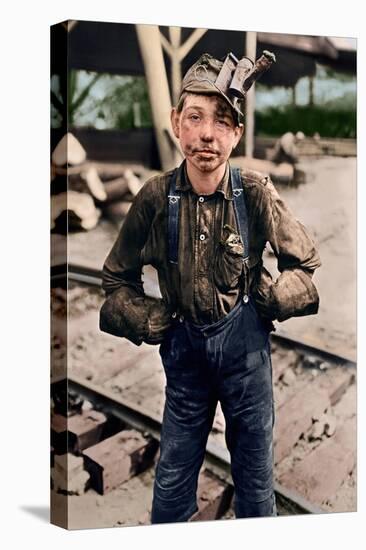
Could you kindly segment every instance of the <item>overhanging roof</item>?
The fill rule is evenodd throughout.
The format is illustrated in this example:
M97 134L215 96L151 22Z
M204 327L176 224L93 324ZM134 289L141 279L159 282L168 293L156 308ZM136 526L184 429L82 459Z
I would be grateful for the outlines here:
M144 75L144 70L137 39L135 25L131 24L84 21L78 21L69 33L68 59L70 68L117 74ZM288 87L294 85L301 77L314 75L316 70L316 62L330 65L336 69L355 72L356 62L356 50L339 50L336 43L326 37L282 34L278 33L261 33L257 34L257 58L265 48L274 51L278 62L262 77L261 82L269 86L280 85ZM228 30L209 29L183 60L182 65L183 74L196 60L200 54L206 51L221 59L230 51L239 57L245 53L245 32ZM193 29L189 28L182 28L182 42L190 35ZM160 27L162 33L168 37L168 27ZM165 59L169 75L170 60L165 54Z

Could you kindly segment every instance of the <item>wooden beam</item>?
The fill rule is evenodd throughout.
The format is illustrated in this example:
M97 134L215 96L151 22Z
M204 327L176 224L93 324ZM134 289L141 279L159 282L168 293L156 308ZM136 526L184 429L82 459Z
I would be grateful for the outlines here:
M173 53L173 50L171 45L164 35L160 32L160 37L161 43L164 49L169 56L172 57Z
M193 47L202 37L207 31L207 29L195 29L187 39L184 44L181 45L179 50L180 60L181 62Z

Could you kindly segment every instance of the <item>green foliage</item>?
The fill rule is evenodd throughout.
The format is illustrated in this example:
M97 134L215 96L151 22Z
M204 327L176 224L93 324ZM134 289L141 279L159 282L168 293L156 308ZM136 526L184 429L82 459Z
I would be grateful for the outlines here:
M306 136L310 136L317 132L323 137L356 138L356 111L354 107L346 106L341 107L337 104L333 104L326 108L322 106L288 106L280 108L269 108L262 112L256 112L256 135L278 136L288 131L296 132L300 130L304 132Z
M103 112L105 117L113 122L114 129L129 129L135 127L134 111L133 107L134 103L139 105L140 119L140 123L141 127L152 127L152 118L147 88L146 80L141 77L130 77L126 83L115 88L112 93L105 97L100 107Z

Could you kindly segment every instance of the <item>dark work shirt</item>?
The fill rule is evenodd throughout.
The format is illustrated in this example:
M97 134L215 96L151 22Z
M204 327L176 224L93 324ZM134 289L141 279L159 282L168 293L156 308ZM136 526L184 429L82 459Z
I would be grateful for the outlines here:
M123 285L131 287L138 294L143 294L142 273L143 265L151 264L157 269L160 289L164 302L173 311L177 310L188 319L199 324L213 323L228 313L237 302L243 282L243 262L240 254L232 254L219 242L223 240L225 223L238 231L235 216L228 163L223 179L214 193L205 196L196 193L188 179L184 161L178 169L176 188L181 191L179 226L179 249L177 266L168 262L167 235L169 172L154 177L147 181L135 198L121 229L117 239L103 266L103 289L109 294ZM300 270L302 283L310 280L313 272L321 263L313 241L304 227L294 216L279 196L269 177L254 171L240 169L248 215L249 241L249 288L258 283L262 268L262 256L266 243L270 243L277 258L279 272L287 273L286 285L281 285L293 291L295 301Z

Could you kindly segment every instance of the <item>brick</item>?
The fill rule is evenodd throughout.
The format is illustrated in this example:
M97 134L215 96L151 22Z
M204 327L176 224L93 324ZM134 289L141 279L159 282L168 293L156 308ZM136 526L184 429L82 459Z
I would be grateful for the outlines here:
M290 454L292 449L302 434L308 430L312 423L312 418L324 412L330 405L330 403L327 391L310 386L303 388L282 404L276 412L276 420L274 428L274 454L275 464L277 464L284 458Z
M104 425L106 424L107 420L106 416L102 413L94 410L88 410L68 418L67 424L68 428L69 442L73 451L80 451L97 443L100 439Z
M286 487L297 491L311 502L320 506L326 502L335 498L338 490L347 477L352 471L355 465L356 459L356 416L348 419L342 427L337 429L334 435L330 438L324 441L311 453L299 462L295 463L294 467L280 477L280 483Z
M57 455L63 454L67 452L67 417L53 412L51 415L51 444L54 450L54 454Z
M133 430L124 430L83 451L84 461L85 467L90 474L92 487L101 494L105 494L144 469L151 463L158 446L157 441L145 439L139 432Z
M233 491L233 487L220 480L210 472L205 469L199 476L197 492L197 503L199 510L191 517L189 521L205 521L219 519L228 509L232 499Z
M53 414L51 418L51 440L57 454L63 454L68 451L76 452L95 444L100 440L104 426L107 422L107 418L103 413L93 410L85 410L80 414L76 414L70 417L65 417L58 414Z

